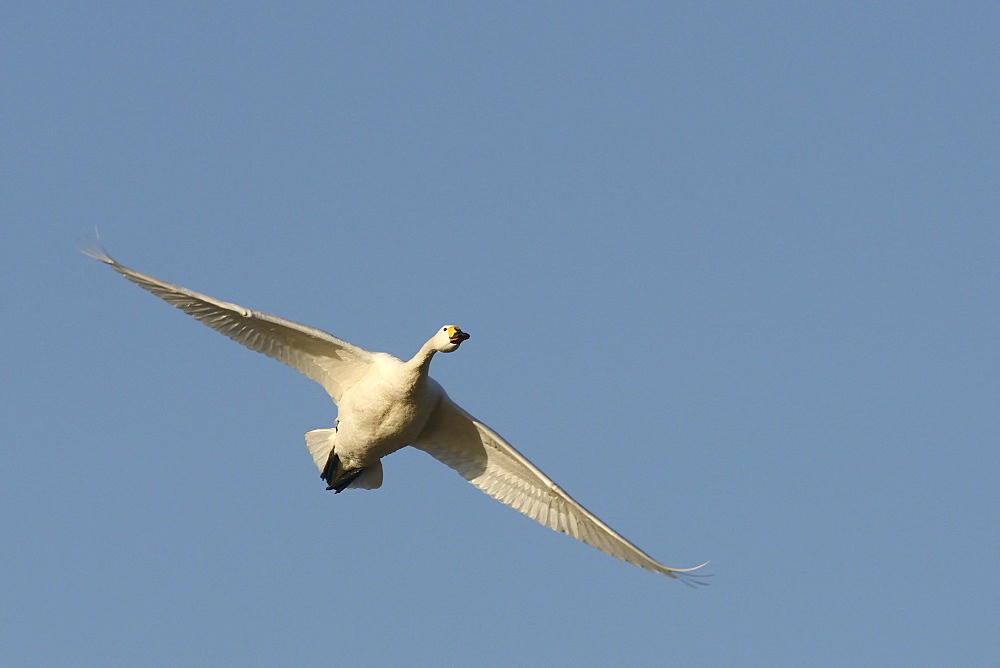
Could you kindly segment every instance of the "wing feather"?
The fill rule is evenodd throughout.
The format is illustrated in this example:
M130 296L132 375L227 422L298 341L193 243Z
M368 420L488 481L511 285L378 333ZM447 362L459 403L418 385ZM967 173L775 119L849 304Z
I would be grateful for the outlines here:
M190 315L202 323L250 349L282 362L320 384L336 403L344 391L367 373L374 354L318 329L220 300L168 283L121 265L101 249L85 249L85 253L104 263L135 284Z
M699 584L689 572L695 570L671 568L658 562L616 532L577 502L488 426L477 420L443 395L423 432L413 444L455 470L471 483L489 495L555 531L565 533L614 557L648 570Z

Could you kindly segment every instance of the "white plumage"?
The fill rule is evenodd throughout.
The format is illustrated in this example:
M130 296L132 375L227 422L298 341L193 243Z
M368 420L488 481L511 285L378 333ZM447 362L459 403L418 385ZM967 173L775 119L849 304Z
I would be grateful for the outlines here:
M307 447L322 475L337 492L350 488L376 489L382 485L382 458L408 445L421 449L453 469L487 494L549 528L565 533L614 557L648 570L702 585L690 572L699 568L677 569L658 563L581 506L493 430L460 408L427 373L434 353L455 351L468 336L456 326L442 326L409 362L384 353L372 353L314 328L222 301L164 282L121 265L102 250L88 249L83 252L104 263L134 283L237 342L288 365L321 385L339 408L336 428L312 430L306 434Z

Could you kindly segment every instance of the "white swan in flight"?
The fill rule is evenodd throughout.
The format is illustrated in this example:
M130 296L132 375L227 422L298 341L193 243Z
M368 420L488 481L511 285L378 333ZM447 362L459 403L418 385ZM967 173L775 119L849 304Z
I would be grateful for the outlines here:
M337 493L350 488L376 489L383 483L382 458L408 445L424 451L456 471L480 490L545 526L568 535L628 563L690 583L703 584L691 572L702 566L680 570L658 563L579 504L489 427L467 413L450 399L441 386L427 374L434 353L454 351L470 336L454 325L441 326L408 362L385 353L372 353L315 328L225 302L159 280L121 265L102 249L83 249L84 253L104 263L129 280L242 345L280 361L322 385L339 409L335 427L306 432L306 445L328 489Z

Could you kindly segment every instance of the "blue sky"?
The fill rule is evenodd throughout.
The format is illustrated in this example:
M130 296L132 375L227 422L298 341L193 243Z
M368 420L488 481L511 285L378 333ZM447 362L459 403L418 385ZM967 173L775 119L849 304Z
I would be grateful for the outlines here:
M6 665L470 665L707 665L982 664L998 661L998 407L1000 99L996 84L1000 11L995 3L7 3L0 12L3 161L3 452L0 474L0 661ZM656 558L679 568L711 559L712 587L691 590L547 530L485 496L421 452L398 452L385 462L385 486L376 492L326 493L303 444L302 433L332 424L334 409L319 386L201 326L75 251L97 225L108 249L124 264L192 289L321 328L366 348L409 357L442 323L456 323L473 335L457 354L436 358L432 372L457 402L492 426L585 505Z

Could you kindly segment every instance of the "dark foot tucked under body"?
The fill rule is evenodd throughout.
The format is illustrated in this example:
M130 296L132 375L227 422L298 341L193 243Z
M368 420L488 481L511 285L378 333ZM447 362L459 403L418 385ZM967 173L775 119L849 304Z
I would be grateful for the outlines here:
M362 468L346 470L342 467L338 456L332 451L320 476L328 485L327 490L333 490L338 494L348 487L353 481L366 470Z

